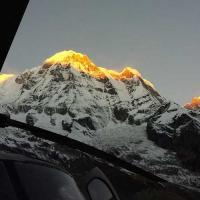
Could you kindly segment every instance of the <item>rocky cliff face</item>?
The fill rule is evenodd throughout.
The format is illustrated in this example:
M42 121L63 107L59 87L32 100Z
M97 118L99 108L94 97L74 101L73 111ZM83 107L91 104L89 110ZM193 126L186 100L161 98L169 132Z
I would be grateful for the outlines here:
M148 138L153 141L158 145L165 148L171 149L177 152L177 156L182 162L184 164L191 169L194 170L200 171L200 140L200 112L185 109L174 103L169 103L162 108L161 106L160 112L155 114L152 118L148 120L147 126L147 130Z

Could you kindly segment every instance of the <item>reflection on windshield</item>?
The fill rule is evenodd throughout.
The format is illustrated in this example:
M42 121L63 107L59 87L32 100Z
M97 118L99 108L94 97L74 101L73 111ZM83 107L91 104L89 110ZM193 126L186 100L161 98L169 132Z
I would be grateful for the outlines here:
M24 188L26 193L30 200L42 200L46 199L51 200L84 200L84 199L77 186L73 178L68 175L67 174L52 168L30 164L24 164L16 163L15 165L22 185Z
M95 178L97 179L94 179L90 182L88 186L88 190L92 200L114 200L114 198L110 189L102 180Z

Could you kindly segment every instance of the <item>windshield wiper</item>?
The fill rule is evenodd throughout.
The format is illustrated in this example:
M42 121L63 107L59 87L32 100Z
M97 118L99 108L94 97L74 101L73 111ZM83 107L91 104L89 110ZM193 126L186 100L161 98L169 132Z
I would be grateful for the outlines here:
M105 152L96 148L81 142L62 135L37 127L21 122L12 119L11 120L9 115L3 114L0 113L0 127L3 128L10 126L18 128L29 131L30 132L35 136L39 138L51 141L62 145L66 145L66 146L71 148L96 157L97 158L107 161L108 163L112 163L114 166L122 168L134 173L139 174L145 177L154 181L161 182L167 182L169 181L163 179L160 177L155 175L150 172L146 171L143 169L127 162L111 154Z

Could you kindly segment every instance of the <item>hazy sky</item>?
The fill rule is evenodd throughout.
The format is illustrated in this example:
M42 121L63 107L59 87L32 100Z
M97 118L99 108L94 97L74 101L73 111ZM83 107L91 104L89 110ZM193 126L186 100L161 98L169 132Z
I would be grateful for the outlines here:
M30 2L6 60L4 64L3 72L16 73L21 72L25 69L34 67L40 65L44 59L58 51L71 49L88 55L96 65L106 66L113 69L122 69L124 65L135 66L143 75L147 79L154 83L160 94L179 103L183 104L189 101L194 96L200 96L200 0L30 0Z

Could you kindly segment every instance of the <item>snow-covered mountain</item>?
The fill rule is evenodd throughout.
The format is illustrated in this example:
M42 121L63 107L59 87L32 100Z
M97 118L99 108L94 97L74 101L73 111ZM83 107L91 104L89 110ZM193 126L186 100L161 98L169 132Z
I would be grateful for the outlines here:
M151 82L143 78L137 70L130 67L126 67L120 72L107 69L96 65L85 55L71 51L63 51L52 56L44 61L42 65L28 70L19 75L12 75L6 78L1 75L3 80L0 84L0 101L1 107L9 112L12 118L32 124L67 136L95 146L96 147L105 150L155 173L174 182L196 187L200 187L200 175L193 172L183 167L176 156L177 149L171 147L167 142L175 136L181 135L178 131L182 128L185 123L184 118L189 119L187 122L194 118L198 128L199 119L197 114L167 100L159 94ZM4 136L1 141L11 147L15 145L27 146L23 144L29 142L29 147L41 149L41 145L30 140L21 139L19 134L15 132L13 137L4 130ZM171 127L173 123L177 125L171 132Z
M193 97L190 103L187 103L185 106L185 108L193 110L199 110L200 112L200 96L198 97Z
M129 67L125 68L121 73L115 72L95 65L86 56L86 61L80 59L85 59L84 55L66 50L64 53L65 63L61 62L57 57L56 63L51 63L54 56L46 61L43 65L26 71L20 75L10 78L1 86L0 91L1 95L0 100L1 105L5 105L11 113L12 117L45 128L73 137L80 137L80 141L84 135L91 135L97 130L106 127L114 126L120 123L131 124L140 124L144 122L163 104L164 100L147 80L143 79L137 71ZM63 56L63 52L59 53Z

